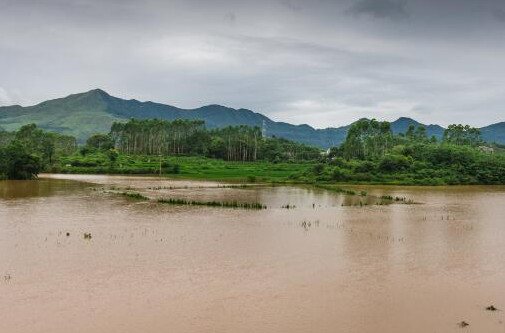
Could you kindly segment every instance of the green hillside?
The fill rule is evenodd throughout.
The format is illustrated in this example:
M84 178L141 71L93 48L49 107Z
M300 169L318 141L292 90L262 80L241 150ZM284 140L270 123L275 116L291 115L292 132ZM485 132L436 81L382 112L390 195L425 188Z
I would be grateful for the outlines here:
M484 140L488 141L489 142L494 142L498 143L505 144L505 122L501 122L496 124L495 124L484 127L480 129Z
M109 112L109 102L106 94L98 90L94 90L87 93L71 95L67 97L43 102L34 106L26 107L17 106L5 107L0 108L0 125L4 130L11 131L15 130L24 125L30 123L35 123L41 128L74 136L80 140L84 140L91 135L100 132L107 133L110 129L110 125L115 121L120 121L124 119Z
M344 141L350 125L336 128L315 129L307 125L294 125L283 122L276 122L261 114L245 109L235 109L217 105L210 105L188 110L153 102L141 102L137 100L126 100L114 97L102 90L96 89L85 93L74 94L66 97L48 101L29 107L14 106L0 107L0 130L13 131L28 123L35 123L41 128L75 136L80 142L84 142L88 137L96 133L107 133L112 123L116 121L126 121L132 118L143 119L150 119L155 118L164 120L185 119L200 119L205 121L207 127L212 128L232 125L265 126L268 136L275 136L302 143L317 146L324 149L337 145ZM505 143L505 123L500 123L482 128L484 139L501 143ZM411 124L416 126L423 125L412 119L403 117L391 123L393 133L404 133ZM440 139L444 130L440 125L425 125L429 136L435 136Z

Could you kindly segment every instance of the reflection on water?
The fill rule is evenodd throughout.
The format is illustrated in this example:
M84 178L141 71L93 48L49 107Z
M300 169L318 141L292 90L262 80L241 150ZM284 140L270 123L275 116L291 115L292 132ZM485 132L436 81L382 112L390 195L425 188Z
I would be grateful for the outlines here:
M57 195L63 195L83 189L90 186L89 184L67 180L54 180L42 179L37 181L22 180L10 181L0 181L0 199L18 199L34 197L45 197Z
M457 324L463 320L470 323L465 332L505 332L504 311L489 312L484 308L491 304L505 310L505 223L505 187L355 187L372 195L405 196L423 204L351 207L341 204L354 199L322 190L292 187L217 188L218 183L174 181L135 177L81 176L52 176L38 182L0 182L0 331L11 332L281 332L458 332L462 330ZM92 190L96 187L130 187L153 198L171 196L197 199L257 201L268 205L268 209L259 211L203 207L172 206L132 200ZM296 205L295 209L282 209L285 204ZM92 239L84 239L84 233L91 233Z

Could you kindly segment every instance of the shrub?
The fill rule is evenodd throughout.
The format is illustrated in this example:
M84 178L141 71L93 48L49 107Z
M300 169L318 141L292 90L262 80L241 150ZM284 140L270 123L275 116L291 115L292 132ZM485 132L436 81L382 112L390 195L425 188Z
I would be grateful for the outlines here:
M381 159L379 165L379 169L380 171L388 173L404 171L410 168L411 163L411 159L401 155L396 155L388 154Z

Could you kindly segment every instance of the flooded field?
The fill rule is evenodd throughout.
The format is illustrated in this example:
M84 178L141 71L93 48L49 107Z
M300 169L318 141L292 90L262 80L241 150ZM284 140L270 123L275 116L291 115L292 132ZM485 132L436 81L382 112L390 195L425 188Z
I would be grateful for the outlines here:
M0 332L16 333L205 332L295 333L300 332L382 332L386 333L441 332L505 332L505 187L435 187L343 186L356 191L356 196L316 188L254 185L246 187L214 182L173 181L142 177L48 175L38 181L0 181ZM266 205L266 209L248 209L160 204L155 201L161 198L177 198L186 200L256 202ZM380 205L383 196L406 198L416 203L395 202ZM120 195L126 191L138 193L152 200L138 200ZM485 310L493 304L499 311Z

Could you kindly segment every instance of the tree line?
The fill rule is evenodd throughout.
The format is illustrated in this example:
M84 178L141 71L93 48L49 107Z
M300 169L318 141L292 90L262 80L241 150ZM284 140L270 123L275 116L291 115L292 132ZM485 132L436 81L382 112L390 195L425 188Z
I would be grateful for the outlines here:
M77 151L77 142L75 138L71 136L48 132L41 130L34 124L29 124L21 127L19 130L14 132L0 131L0 178L17 179L31 179L37 176L40 171L49 166L60 156L64 156L72 154Z
M286 160L304 160L317 159L320 155L320 150L316 147L312 147L278 138L263 138L259 127L251 127L243 125L226 127L217 129L207 129L204 122L199 120L176 120L172 121L156 120L137 120L133 119L128 122L122 123L117 122L112 125L110 133L106 135L101 134L90 137L82 151L84 154L94 150L105 150L116 149L120 154L131 155L195 156L204 156L212 158L218 158L230 161L242 161L271 160L275 161Z
M314 181L372 182L383 183L420 184L505 184L505 155L501 153L494 153L495 147L499 149L497 145L483 142L479 129L466 125L455 124L448 126L440 141L434 137L428 138L425 126L410 125L406 132L394 135L389 122L379 122L375 120L362 120L353 124L348 131L346 139L340 146L331 148L326 160L304 174L296 176L302 179Z

